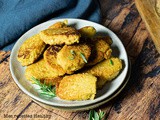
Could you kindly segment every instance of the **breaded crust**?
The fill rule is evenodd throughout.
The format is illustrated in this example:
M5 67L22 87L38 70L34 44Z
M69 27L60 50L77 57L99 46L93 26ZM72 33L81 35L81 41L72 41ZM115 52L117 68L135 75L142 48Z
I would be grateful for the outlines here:
M91 47L92 45L92 50L91 55L89 59L89 63L88 61L87 66L91 66L96 64L100 62L105 59L109 59L111 56L112 51L109 44L105 41L102 39L98 40L93 41Z
M48 29L57 28L67 27L68 22L69 21L65 20L62 22L57 22L52 25L48 27Z
M96 92L96 84L97 78L90 74L85 73L85 74L83 73L81 74L76 74L68 76L66 76L59 82L60 83L56 85L56 94L59 98L67 100L86 100L90 99L93 100L95 96Z
M62 27L64 28L59 28L47 29L40 32L40 36L43 41L47 44L52 45L60 45L65 44L70 45L74 43L79 43L79 39L81 35L80 34L75 28L69 27Z
M88 45L84 44L78 44L76 45L72 45L68 46L66 45L58 52L57 57L57 63L69 74L73 73L75 71L80 69L85 65L88 60L91 53L91 49ZM83 56L86 60L85 62L83 58Z
M57 63L57 53L63 48L60 46L49 46L51 47L47 48L46 52L45 50L43 57L44 55L44 59L46 63L46 65L50 66L52 69L52 71L58 72L56 73L60 76L61 76L65 74L65 70L63 70L63 68L59 65Z
M41 79L40 82L46 84L46 85L50 85L54 86L55 85L61 81L63 77L61 76L60 76L53 78L49 78Z
M119 73L122 68L122 61L120 59L116 58L110 58L112 59L108 59L101 62L94 66L85 72L88 73L89 73L97 77L98 81L97 79L97 88L102 88L104 84L108 81L110 81L116 77Z
M58 69L57 71L53 71L52 68L51 68L48 66L46 64L44 60L45 59L42 59L37 62L27 67L25 71L25 75L26 79L31 80L29 81L33 82L32 77L33 77L42 81L46 81L46 83L49 83L49 79L51 81L52 79L52 85L56 83L56 81L60 80L59 79L58 76L59 78Z
M46 45L40 38L39 34L37 34L29 38L23 43L18 52L17 60L23 65L21 66L26 66L31 64L35 62L40 56L43 52L46 46Z
M96 41L103 40L110 45L113 43L112 39L108 36L97 36L93 38L92 41Z
M94 37L95 33L96 35L96 29L92 26L84 26L86 27L82 27L82 28L78 30L82 36L83 37L87 37L91 38Z

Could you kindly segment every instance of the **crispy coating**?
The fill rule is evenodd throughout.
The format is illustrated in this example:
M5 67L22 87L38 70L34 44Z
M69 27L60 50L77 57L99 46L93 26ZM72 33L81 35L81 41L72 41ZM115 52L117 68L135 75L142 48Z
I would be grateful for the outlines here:
M37 62L27 67L25 71L25 75L26 79L31 80L29 81L33 82L32 77L33 77L42 81L46 81L44 82L49 83L49 81L52 81L52 85L56 83L57 80L58 82L59 78L58 79L59 75L58 73L59 73L58 69L57 71L53 71L52 68L51 69L48 65L47 67L45 60L44 62L44 59L42 59Z
M43 52L46 46L46 45L40 38L39 34L37 34L29 38L23 43L18 52L17 60L23 65L21 66L26 66L31 64L35 62L40 56Z
M86 100L90 99L93 100L95 96L96 92L96 84L97 78L90 74L84 73L80 74L76 74L68 76L66 76L59 82L60 83L56 85L56 93L59 98L67 100Z
M100 62L105 59L109 59L111 56L112 51L109 44L105 41L102 39L98 40L93 41L91 46L92 46L91 58L90 56L89 61L87 64L87 66L91 66L96 64Z
M52 45L60 45L65 44L70 45L74 43L79 43L79 39L81 35L80 34L75 28L69 27L62 27L64 28L59 28L47 29L40 32L40 36L43 41L47 44Z
M46 52L45 50L43 57L44 55L44 59L47 65L51 67L53 71L54 71L60 76L64 75L65 74L65 70L58 64L57 63L57 53L63 48L60 46L49 46L51 47L47 48Z
M97 36L93 38L92 37L92 41L96 41L103 40L110 45L111 45L113 41L112 40L109 36Z
M86 71L86 73L89 73L97 77L98 81L97 79L97 88L102 88L104 84L108 81L110 81L114 79L119 73L122 68L122 61L120 59L116 58L110 58L112 59L108 59L101 62L91 68Z
M57 22L50 26L49 27L48 29L57 28L67 27L68 22L69 21L65 20L62 22Z
M91 49L88 45L84 44L78 44L76 45L71 45L69 46L65 45L60 51L59 53L58 51L57 58L57 63L69 74L73 73L75 71L80 69L85 65L88 60L91 53ZM82 59L83 55L85 57L86 61L84 61L83 57Z
M159 16L160 16L160 1L158 0L156 2L156 11Z
M91 38L94 37L95 33L96 35L96 29L92 26L84 26L86 27L82 27L82 28L78 30L82 36L83 37L87 37Z
M55 85L61 81L63 77L59 76L54 78L49 78L41 79L40 82L46 84L46 85L50 85L54 86Z

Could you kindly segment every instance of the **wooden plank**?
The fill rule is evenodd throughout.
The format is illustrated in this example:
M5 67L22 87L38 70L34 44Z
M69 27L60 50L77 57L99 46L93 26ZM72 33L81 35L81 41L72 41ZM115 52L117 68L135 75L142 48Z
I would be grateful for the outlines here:
M142 17L143 21L144 21L149 32L152 38L159 53L160 53L160 16L157 11L158 11L159 8L160 10L160 1L158 0L136 0L135 3L136 1L136 5L138 10Z
M143 44L148 37L149 35L148 36L148 31L146 29L145 25L143 21L141 21L138 28L137 29L134 35L128 44L126 48L127 52L128 50L128 55L135 58L138 56L142 49L143 45Z
M108 117L109 120L122 119L137 119L141 120L156 119L160 118L160 68L160 56L157 52L155 47L153 43L150 39L147 39L144 44L143 48L140 54L135 62L134 66L132 69L131 79L130 79L129 83L122 93L117 97L117 101L113 104L113 107Z
M134 0L124 0L126 1L120 0L113 0L115 1L111 0L99 0L100 2L101 11L102 15L102 24L109 25L114 18L117 17L124 8L130 8L130 5L131 7L134 3Z
M160 82L157 81L160 79L160 76L154 78L153 79L151 78L146 79L143 85L144 89L140 92L142 93L137 92L137 90L132 89L128 91L127 98L126 98L121 102L114 104L114 106L112 109L108 118L109 120L122 119L137 119L141 120L143 119L147 120L150 119L154 119L160 117L160 93L158 93L158 89L159 89ZM128 95L129 94L131 95Z
M19 115L18 120L22 120L24 119L23 116L26 116L26 119L35 120L35 119L38 120L46 119L49 120L66 120L68 116L69 118L72 113L68 113L61 111L51 111L47 110L33 102L32 103L23 113Z
M116 33L126 47L131 40L135 33L136 33L137 29L138 28L141 21L141 17L140 17L138 12L135 6L134 1L135 0L118 1L120 0L106 0L104 5L102 1L101 7L102 11L103 18L104 17L102 22L103 24L104 25ZM113 5L115 6L112 6Z
M31 99L20 90L14 82L11 76L9 68L9 58L6 58L0 65L0 119L8 118L13 119L11 118L19 114L28 106L31 101ZM8 56L9 55L8 52L0 52L0 55L4 56ZM10 115L12 116L9 116Z
M107 115L108 116L109 113L112 106L111 102L107 103L95 109L94 110L98 112L100 110L104 112L105 114L104 119ZM88 120L89 118L89 111L86 111L82 112L77 112L77 114L71 119L76 120Z
M10 56L10 51L0 51L0 63L1 63L5 60Z
M123 42L124 46L127 46L130 41L134 35L137 30L138 26L139 28L139 24L141 21L141 17L139 15L138 11L136 9L135 4L131 4L133 5L126 8L122 9L119 15L115 17L109 25L108 28L109 28L116 33L122 42Z

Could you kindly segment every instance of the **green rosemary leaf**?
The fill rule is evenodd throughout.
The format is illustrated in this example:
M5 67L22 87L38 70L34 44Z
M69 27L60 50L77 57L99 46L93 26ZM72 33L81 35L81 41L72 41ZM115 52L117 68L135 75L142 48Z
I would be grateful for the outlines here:
M80 53L80 57L81 56L85 63L87 63L87 61L83 53Z
M110 64L113 65L115 64L113 62L110 58Z
M52 88L51 84L48 85L50 86L46 85L45 81L44 84L39 81L41 80L35 79L33 76L32 79L34 82L33 84L35 84L39 86L40 88L40 95L42 95L46 97L55 97L56 96L55 92L55 88Z
M94 110L90 110L89 115L89 120L102 120L103 116L104 118L105 113L103 111L99 110L99 113Z
M94 114L94 120L100 120L98 113L95 111Z
M99 110L99 118L100 120L104 117L105 113L103 111Z
M90 110L89 115L89 120L93 120L94 112L94 110Z
M70 53L73 55L75 55L75 51L74 50L70 50Z
M70 60L73 60L76 54L75 55L75 51L71 50L70 51L71 55L72 53L72 57L69 57Z

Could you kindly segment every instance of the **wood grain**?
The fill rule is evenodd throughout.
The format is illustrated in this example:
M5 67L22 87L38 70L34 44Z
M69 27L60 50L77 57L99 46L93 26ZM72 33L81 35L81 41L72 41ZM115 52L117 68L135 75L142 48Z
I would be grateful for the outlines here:
M127 86L117 99L117 101L113 104L113 108L110 112L108 119L111 120L120 119L134 119L132 120L139 119L146 119L144 120L153 119L158 119L160 116L160 80L160 63L159 54L156 53L156 50L151 40L152 39L147 39L144 44L144 45L140 54L136 60L132 70L131 78ZM149 55L146 55L146 51L147 53Z
M10 51L0 51L0 63L1 63L6 60L7 60L7 59L10 55Z
M134 0L100 0L101 11L102 15L102 24L110 29L115 32L122 41L132 62L132 71L131 78L128 83L124 90L115 98L111 101L95 109L97 111L100 109L105 112L105 119L110 120L159 120L160 116L160 68L160 56L157 51L147 30L146 31L146 26L138 12ZM49 115L44 120L88 120L88 115L89 111L77 112L63 112L65 111L47 109L39 105L21 91L14 82L11 76L9 69L9 60L10 52L0 51L0 120L18 120L20 119L27 120L30 118L22 118L26 115L30 115L33 117L29 119L43 120L35 115ZM4 115L8 115L6 114L16 116L13 118L4 118Z
M137 8L141 15L143 20L144 21L149 32L152 38L159 53L160 53L160 17L159 12L158 12L160 8L160 4L159 0L136 0L136 4Z
M6 58L4 56L5 62L3 59L3 61L0 65L0 114L0 118L4 118L4 116L8 114L9 115L17 115L21 113L31 101L29 97L22 92L16 85L13 80L10 73L9 66L9 58L7 58L8 54L9 56L8 52L5 52L5 55L4 52L0 52L0 55L6 56Z

